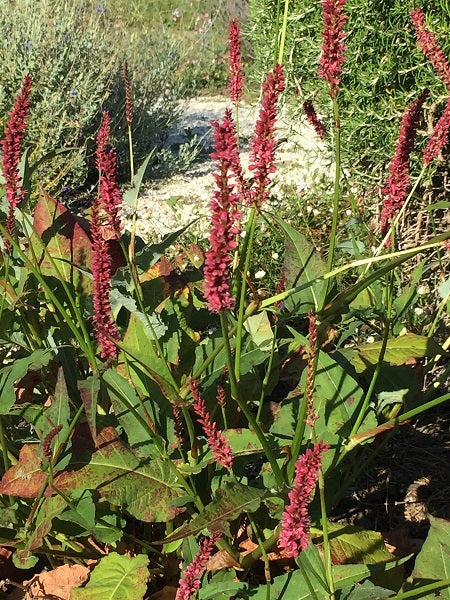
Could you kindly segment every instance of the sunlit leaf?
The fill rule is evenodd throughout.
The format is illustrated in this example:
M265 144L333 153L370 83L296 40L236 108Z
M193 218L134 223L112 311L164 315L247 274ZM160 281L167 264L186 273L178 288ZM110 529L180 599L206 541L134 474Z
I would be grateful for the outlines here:
M41 469L41 459L39 456L39 446L36 444L25 444L20 450L18 463L10 468L4 475L0 482L0 493L23 498L33 498L37 496L45 481L46 475Z

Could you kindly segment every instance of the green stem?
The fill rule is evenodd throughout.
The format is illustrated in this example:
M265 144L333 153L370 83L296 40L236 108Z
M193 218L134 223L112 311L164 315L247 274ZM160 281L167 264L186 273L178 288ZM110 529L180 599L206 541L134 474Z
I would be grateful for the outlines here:
M134 158L133 145L132 132L131 125L132 124L128 123L128 135L129 149L130 171L130 184L134 183L133 182L134 176Z
M284 49L286 37L287 25L288 16L289 8L289 0L285 0L283 19L282 27L281 32L281 37L279 46L278 57L278 63L283 64Z
M333 199L333 207L332 226L330 236L330 242L327 263L327 273L331 272L333 267L339 216L339 205L341 193L340 179L341 173L341 153L340 130L340 125L339 106L336 98L332 98L334 122L334 146L335 168L334 190ZM329 280L327 280L324 286L323 295L319 308L319 313L325 306L329 288Z
M253 206L250 213L246 231L247 233L244 246L245 258L242 272L239 276L241 285L240 286L239 304L238 313L236 339L236 343L234 369L234 377L239 382L240 378L241 359L243 336L243 327L245 311L245 302L247 283L247 275L250 265L256 220L256 210ZM228 367L232 368L232 362Z
M265 376L262 383L262 387L259 402L258 409L256 417L257 422L260 423L261 413L263 405L265 395L269 381L272 368L275 349L277 338L278 329L278 325L275 323L272 340L271 351L267 368Z
M394 596L390 597L390 600L405 600L409 598L417 599L420 597L427 595L429 598L428 592L440 589L447 589L450 585L450 578L436 582L434 582L424 586L416 587L412 590L398 594Z
M324 566L326 579L329 587L330 595L330 600L334 600L335 596L335 587L332 569L331 552L328 533L328 524L326 502L325 495L324 478L322 468L319 468L318 475L318 482L321 512L321 519L323 535Z
M232 395L248 422L250 427L254 430L270 464L277 483L280 487L284 485L284 478L275 456L263 432L253 414L250 410L245 401L242 400L239 393L239 386L232 367L233 363L231 347L229 337L228 326L225 311L221 311L220 318L227 356L228 368Z

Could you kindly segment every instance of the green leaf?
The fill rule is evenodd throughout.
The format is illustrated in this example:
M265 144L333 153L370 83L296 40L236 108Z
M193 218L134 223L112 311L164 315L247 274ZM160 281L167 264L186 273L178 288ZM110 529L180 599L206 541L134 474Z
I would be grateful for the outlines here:
M177 484L177 478L166 461L159 459L141 461L118 437L113 427L106 427L98 435L96 441L96 450L87 462L71 463L72 470L65 471L55 478L55 486L65 494L84 489L98 490L101 497L115 505L124 506L131 515L145 522L164 522L172 519L181 512L181 508L171 506L169 502L186 493Z
M430 357L445 354L445 352L433 339L411 333L405 334L407 335L389 339L387 345L383 361L395 365L403 365L411 358L417 358ZM382 344L382 341L378 341L371 344L361 344L355 351L351 360L357 372L362 372L369 367L376 365L378 361Z
M107 386L109 395L113 406L115 415L122 426L126 434L130 445L138 447L140 455L147 456L154 454L154 447L151 437L150 425L146 419L148 418L148 411L144 410L144 404L138 397L134 389L126 379L112 369L108 369L103 375L103 379Z
M57 496L50 498L45 498L40 506L35 518L32 531L27 533L27 537L25 546L23 550L18 551L18 558L21 562L26 560L32 551L42 546L43 540L51 530L53 519L59 516L66 506L65 500L61 496Z
M30 371L39 371L42 367L47 366L53 357L53 349L37 349L28 356L23 358L14 360L12 364L5 367L0 370L0 414L8 414L16 399L14 386L16 382L26 375Z
M450 277L448 277L445 281L441 282L437 289L440 296L443 299L447 298L450 294Z
M84 588L76 588L71 591L71 600L142 600L145 596L149 574L147 566L149 561L148 557L144 555L138 555L134 557L125 556L112 552L101 559L93 571L87 584Z
M395 592L391 590L373 585L371 582L367 581L362 584L348 588L342 589L337 599L340 600L379 600L395 596Z
M100 390L100 378L98 372L87 378L86 380L81 380L76 383L84 406L87 420L92 437L95 439L97 435L96 420L98 395Z
M313 600L310 590L301 571L296 570L274 578L270 586L270 600ZM250 587L248 591L244 590L241 594L245 600L266 600L267 596L267 586L263 584L257 587ZM316 600L326 600L330 595L322 589L317 581L311 578L311 583L316 596Z
M146 331L150 339L158 339L164 336L167 330L167 327L156 313L150 315L146 315L137 309L136 300L122 293L117 288L113 288L110 293L109 296L112 311L116 316L122 307L126 308L130 313L134 315L140 320Z
M272 346L273 332L267 315L267 311L261 311L261 312L251 316L244 322L244 327L248 332L254 344L262 350L270 350Z
M264 492L258 489L245 486L236 482L228 482L216 490L216 497L211 503L207 505L202 513L195 517L187 524L183 526L174 533L164 540L164 544L191 535L195 535L204 529L208 529L212 532L220 531L226 535L230 535L229 526L229 522L239 517L243 512L248 513L254 512L258 509Z
M140 166L138 170L134 176L131 186L124 192L123 197L123 202L131 208L134 208L139 194L145 172L148 166L148 164L154 153L156 149L152 148Z
M412 575L413 581L411 589L415 589L419 583L429 583L441 580L450 579L450 521L434 517L430 515L430 530L423 546L417 557ZM439 590L439 598L446 599L450 599L450 588ZM432 593L426 596L423 596L423 600L431 599L436 597L436 593Z
M285 285L287 289L313 282L326 273L326 264L319 253L303 234L297 231L282 219L275 218L275 221L285 234L285 252L284 265ZM298 314L306 314L311 310L316 310L322 296L325 283L322 281L318 281L307 288L290 296L285 303L287 309Z

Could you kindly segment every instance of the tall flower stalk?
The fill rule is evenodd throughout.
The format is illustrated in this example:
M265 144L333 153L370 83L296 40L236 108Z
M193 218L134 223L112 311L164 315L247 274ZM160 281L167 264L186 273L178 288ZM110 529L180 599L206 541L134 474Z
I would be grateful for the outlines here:
M241 31L238 20L239 19L235 18L230 22L229 29L228 42L229 52L228 56L229 60L230 79L229 80L229 95L231 100L236 106L242 100L243 84L243 73L241 57Z
M9 115L5 130L5 138L0 142L3 154L2 159L2 173L5 180L6 197L8 205L8 212L5 227L9 236L13 237L15 229L15 209L25 198L25 190L20 180L20 176L18 167L20 159L22 142L25 134L29 114L32 79L30 74L27 74L23 81L20 93L16 98L14 105ZM4 242L5 252L11 251L11 242L5 238Z
M232 308L234 304L234 300L230 292L232 253L237 246L236 237L240 231L239 220L242 212L238 209L239 197L233 190L234 186L232 181L233 167L239 160L238 154L236 130L230 109L226 109L224 118L221 123L213 122L215 150L210 156L217 161L218 172L213 175L216 183L216 190L210 203L212 225L210 231L210 241L211 247L206 254L204 271L205 281L205 294L210 311L217 312Z
M189 600L197 591L200 587L200 580L215 544L222 535L219 533L215 533L209 538L204 538L200 546L199 550L190 564L185 570L184 577L180 579L178 588L175 600Z
M425 166L429 166L433 160L437 158L447 143L449 138L450 122L450 97L447 101L442 114L435 126L432 134L425 148L424 148L422 161Z
M422 115L422 108L425 101L428 96L428 90L424 90L416 100L410 104L402 119L395 153L391 163L389 175L387 183L382 191L384 198L380 218L382 236L386 234L394 217L405 201L409 183L409 158L414 145L416 131Z
M438 73L447 90L450 90L450 63L442 50L433 32L429 31L426 26L424 12L419 8L410 11L410 17L416 32L417 40L418 45L427 57Z
M108 238L118 239L120 235L120 222L119 211L121 204L121 194L116 182L116 156L113 150L108 149L110 118L108 113L104 113L101 126L97 137L96 164L99 171L99 193L92 206L91 223L92 251L93 251L92 264L94 295L94 307L93 322L96 338L100 348L100 356L108 361L117 359L117 347L114 341L120 339L118 331L112 318L109 297L111 286L111 256L108 242Z

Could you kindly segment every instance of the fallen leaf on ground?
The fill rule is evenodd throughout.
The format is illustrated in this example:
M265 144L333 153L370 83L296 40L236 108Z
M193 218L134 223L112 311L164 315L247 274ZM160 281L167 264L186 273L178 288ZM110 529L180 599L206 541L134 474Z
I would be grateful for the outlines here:
M29 581L24 583L27 589L23 600L33 600L37 597L54 597L60 600L70 600L71 590L84 584L89 578L90 572L89 568L81 565L64 565L51 571L45 571L36 575Z

